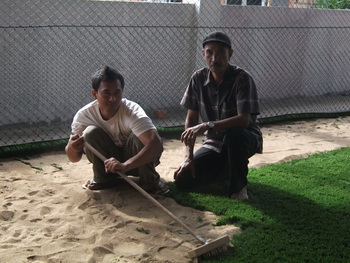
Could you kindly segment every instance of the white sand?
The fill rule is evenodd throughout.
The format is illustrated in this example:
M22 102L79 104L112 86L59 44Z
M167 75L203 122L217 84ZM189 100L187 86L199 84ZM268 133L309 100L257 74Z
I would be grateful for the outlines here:
M0 263L15 262L67 262L71 263L118 262L191 262L186 253L199 244L196 240L165 214L127 184L116 189L93 192L81 189L81 184L92 177L91 164L85 159L78 163L70 163L63 152L55 152L30 157L27 164L13 158L0 160L1 199L0 218ZM335 119L322 119L266 125L262 129L264 136L264 153L251 157L250 166L255 167L305 157L310 154L350 146L350 117ZM239 233L240 229L234 226L212 227L218 218L211 213L180 206L170 198L159 197L158 201L172 212L197 233L210 240L225 235ZM182 160L184 151L183 145L177 140L164 140L165 148L158 171L164 179L171 181L175 170ZM39 170L32 168L28 164L43 169Z

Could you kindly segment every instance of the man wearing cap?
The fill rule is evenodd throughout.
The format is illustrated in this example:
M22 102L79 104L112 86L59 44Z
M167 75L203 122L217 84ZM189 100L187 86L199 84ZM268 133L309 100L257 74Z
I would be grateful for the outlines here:
M186 154L184 160L174 174L175 183L178 188L191 188L199 184L210 183L222 180L229 180L229 197L233 199L242 200L248 199L247 180L249 158L256 153L262 153L262 136L256 116L260 113L256 87L252 78L246 71L229 63L233 52L230 39L227 35L221 32L213 32L204 37L202 54L207 66L197 71L192 75L189 84L181 101L181 105L187 109L187 114L185 122L185 130L181 136L181 140L186 146ZM194 153L194 146L197 136L205 133L205 140L203 146Z

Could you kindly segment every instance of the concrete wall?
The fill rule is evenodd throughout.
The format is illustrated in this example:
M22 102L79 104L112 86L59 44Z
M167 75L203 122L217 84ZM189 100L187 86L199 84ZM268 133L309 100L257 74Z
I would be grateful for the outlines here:
M316 96L333 92L349 91L350 71L349 59L350 49L349 41L350 11L345 11L246 6L221 6L217 0L207 0L199 1L195 4L168 4L82 1L64 0L54 2L39 0L20 1L2 0L0 4L0 46L1 50L0 65L1 74L0 79L2 95L1 100L1 108L2 116L0 126L17 123L32 123L70 120L78 109L92 99L90 92L90 75L105 64L119 69L126 79L125 96L141 104L150 113L156 108L166 109L174 114L179 112L179 103L190 76L195 69L204 66L200 52L202 37L213 30L220 29L232 37L234 49L234 56L231 62L249 70L258 84L260 99L270 98L277 99L296 96Z
M54 5L48 1L27 1L25 6L12 4L12 1L1 2L1 25L12 27L3 30L1 44L3 52L1 62L2 76L2 89L16 95L16 105L10 100L2 101L2 107L7 109L1 124L16 122L33 122L71 119L77 109L91 100L91 92L90 75L104 65L109 65L120 70L126 79L125 96L138 102L147 109L169 107L173 100L179 101L185 84L194 67L194 63L191 59L194 53L193 46L194 27L192 23L195 12L193 5L179 5L140 3L66 1L56 1Z
M350 91L350 76L348 72L350 68L350 49L349 40L350 10L294 9L277 7L235 6L219 6L216 1L202 1L199 23L199 31L203 31L202 36L208 31L207 27L217 27L229 34L233 41L234 54L231 62L245 68L252 73L258 85L261 98L286 98L292 96L317 96L331 93ZM215 10L216 16L211 15L211 10Z

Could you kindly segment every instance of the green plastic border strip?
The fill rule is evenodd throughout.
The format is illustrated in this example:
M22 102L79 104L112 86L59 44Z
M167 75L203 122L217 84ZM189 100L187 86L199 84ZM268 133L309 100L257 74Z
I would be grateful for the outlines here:
M58 139L60 140L46 141L29 143L17 145L12 145L8 146L0 147L0 158L8 158L12 157L25 156L29 155L36 154L53 151L60 151L64 150L64 148L68 141L68 139Z
M30 155L53 151L64 151L64 148L68 141L68 138L63 139L22 144L18 145L13 145L0 147L0 158L6 158ZM291 114L281 115L272 117L262 118L258 118L261 125L276 123L285 121L289 121L305 119L318 118L337 118L346 116L350 116L350 111L345 112L331 113L313 113ZM173 127L157 127L159 133L162 138L173 139L171 138L179 139L180 136L184 129L184 126L177 126Z

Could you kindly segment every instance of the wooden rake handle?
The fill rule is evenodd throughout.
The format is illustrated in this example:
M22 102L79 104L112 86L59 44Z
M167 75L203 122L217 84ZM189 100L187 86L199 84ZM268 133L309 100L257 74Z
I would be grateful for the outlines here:
M137 184L125 174L118 172L119 175L138 191L156 206L158 207L165 213L179 224L193 236L202 243L205 244L207 243L205 239L204 239L198 235L197 235L185 224L171 212L162 205L157 201ZM104 156L92 146L92 145L85 141L85 146L90 150L99 158L104 162L107 158Z

